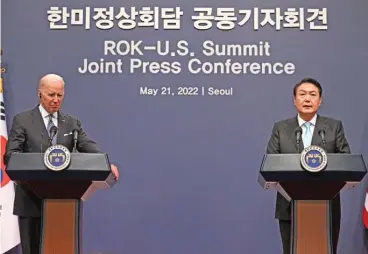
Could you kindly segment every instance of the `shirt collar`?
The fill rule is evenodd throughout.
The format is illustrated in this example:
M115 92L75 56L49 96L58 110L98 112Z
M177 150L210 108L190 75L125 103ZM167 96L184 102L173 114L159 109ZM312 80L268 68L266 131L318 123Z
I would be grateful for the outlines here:
M298 114L297 118L298 120L299 126L302 126L306 121L301 118L299 114ZM316 113L311 120L309 122L314 126L316 125L317 115Z
M47 112L44 107L40 104L39 107L40 112L42 116L42 118L45 118L49 116L51 114L49 113ZM52 114L53 115L56 120L58 116L57 112L56 111L55 113Z

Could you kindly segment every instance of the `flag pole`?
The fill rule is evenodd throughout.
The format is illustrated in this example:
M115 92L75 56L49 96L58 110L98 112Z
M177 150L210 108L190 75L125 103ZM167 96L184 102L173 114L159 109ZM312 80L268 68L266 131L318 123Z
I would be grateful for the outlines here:
M7 70L3 67L2 54L3 52L0 46L0 104L1 109L0 116L0 165L1 169L0 180L0 254L3 254L19 245L20 243L20 236L19 227L18 216L14 215L13 212L15 193L15 188L14 183L8 176L5 172L5 167L4 163L3 158L8 137L6 113L5 107L4 96L4 88L3 75Z
M4 217L3 210L3 198L1 198L0 203L0 253L4 253L2 244L3 240L3 229L4 225L3 221ZM3 83L2 74L3 70L2 61L2 49L0 44L0 94L3 94ZM2 184L4 176L4 175L1 171L0 174L0 189L2 188ZM0 157L3 153L3 151L1 151L2 147L1 145L0 148ZM1 0L0 1L0 7L1 5ZM0 33L1 35L1 30L0 29ZM0 38L1 40L1 36L0 35ZM2 197L1 194L0 197ZM0 9L1 11L1 6Z

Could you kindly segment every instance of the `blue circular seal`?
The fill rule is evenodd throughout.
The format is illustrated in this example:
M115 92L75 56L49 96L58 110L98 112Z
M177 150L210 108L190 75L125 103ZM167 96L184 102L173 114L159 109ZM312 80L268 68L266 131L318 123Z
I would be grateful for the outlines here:
M319 172L326 168L327 164L327 155L324 149L318 146L312 145L303 150L301 154L301 162L302 168L306 170L307 171L315 173L315 172Z
M51 146L45 151L44 156L44 163L47 168L53 171L61 171L68 167L70 163L71 157L70 152L67 147L66 147L62 145L54 145L52 146Z

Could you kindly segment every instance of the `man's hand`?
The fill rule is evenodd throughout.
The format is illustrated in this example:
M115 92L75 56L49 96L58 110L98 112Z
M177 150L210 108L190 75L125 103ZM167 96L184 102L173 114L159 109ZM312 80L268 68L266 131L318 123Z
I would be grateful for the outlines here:
M119 172L117 167L115 165L111 164L111 168L112 172L114 175L116 180L118 180L119 176Z

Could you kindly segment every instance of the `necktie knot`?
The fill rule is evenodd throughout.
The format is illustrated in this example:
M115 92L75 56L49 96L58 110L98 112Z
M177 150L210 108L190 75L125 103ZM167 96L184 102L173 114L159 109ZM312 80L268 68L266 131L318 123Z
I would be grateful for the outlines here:
M310 122L305 122L304 124L307 130L310 130L311 124Z

